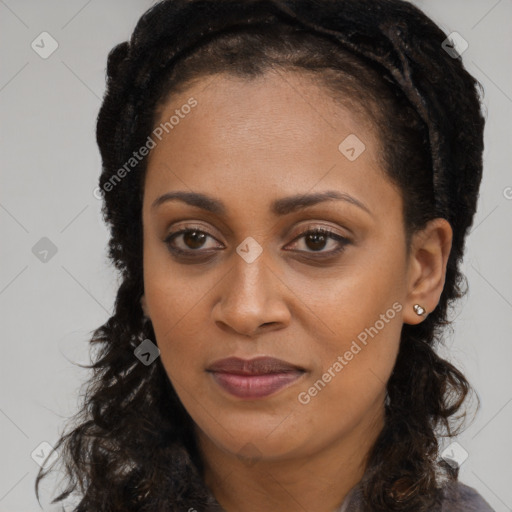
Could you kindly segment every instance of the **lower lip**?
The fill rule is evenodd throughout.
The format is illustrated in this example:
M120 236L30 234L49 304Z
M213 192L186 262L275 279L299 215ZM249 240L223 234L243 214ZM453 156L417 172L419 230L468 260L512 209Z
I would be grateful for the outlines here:
M264 398L288 386L302 376L304 372L300 371L294 372L286 372L278 374L252 375L244 375L216 372L212 372L213 379L225 390L231 394L239 398L248 399Z

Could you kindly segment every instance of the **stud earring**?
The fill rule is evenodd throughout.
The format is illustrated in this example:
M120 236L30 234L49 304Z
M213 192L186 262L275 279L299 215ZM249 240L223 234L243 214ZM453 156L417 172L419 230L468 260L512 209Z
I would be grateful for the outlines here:
M415 304L413 307L413 308L418 315L421 316L425 314L425 309L421 306L419 304Z

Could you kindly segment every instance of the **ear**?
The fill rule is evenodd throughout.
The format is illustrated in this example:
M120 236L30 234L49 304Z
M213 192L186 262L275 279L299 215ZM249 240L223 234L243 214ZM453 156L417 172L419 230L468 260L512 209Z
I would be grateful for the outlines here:
M434 310L438 303L444 287L447 263L452 243L452 229L448 221L443 218L437 218L428 222L425 228L414 234L412 238L408 264L408 273L407 284L408 290L403 319L405 323L414 325L422 322L428 313ZM414 309L414 304L419 304L426 312L422 315L418 315Z

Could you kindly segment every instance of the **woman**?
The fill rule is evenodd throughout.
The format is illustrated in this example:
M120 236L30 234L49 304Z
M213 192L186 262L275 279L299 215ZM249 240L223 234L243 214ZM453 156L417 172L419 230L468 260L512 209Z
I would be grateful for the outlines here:
M111 229L110 256L122 276L113 317L94 332L92 343L100 348L86 399L74 429L60 439L71 485L54 502L76 491L81 495L76 511L318 511L491 511L475 490L458 482L457 462L441 456L439 437L456 435L463 405L472 388L461 372L436 354L451 302L462 296L460 267L466 235L474 216L481 177L484 123L475 79L467 73L446 35L416 7L398 0L270 1L175 0L159 2L140 19L129 42L117 45L109 55L107 90L98 118L97 138L104 164L98 191L104 199L103 214Z

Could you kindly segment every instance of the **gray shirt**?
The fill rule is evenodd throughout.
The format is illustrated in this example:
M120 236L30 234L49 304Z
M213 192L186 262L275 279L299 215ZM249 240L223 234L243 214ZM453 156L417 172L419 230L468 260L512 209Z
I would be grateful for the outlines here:
M429 512L495 512L475 489L457 481L453 484L446 486L438 493L435 506L431 508ZM359 483L348 493L341 506L335 512L372 512L362 508L361 501L361 489ZM211 494L211 501L209 511L216 512L226 512Z
M475 489L457 481L455 484L447 486L438 494L437 501L437 507L431 508L431 512L495 512ZM336 512L369 512L361 507L361 490L358 484L349 492L341 506Z

